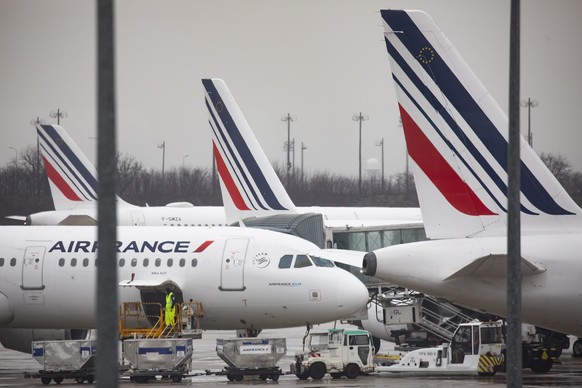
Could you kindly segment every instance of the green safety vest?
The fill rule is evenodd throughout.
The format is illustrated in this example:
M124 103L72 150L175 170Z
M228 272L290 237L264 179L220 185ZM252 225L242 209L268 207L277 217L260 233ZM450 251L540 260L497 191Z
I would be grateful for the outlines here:
M172 300L173 292L171 292L166 295L166 304L165 309L164 320L166 325L172 325L174 324L175 316L175 308L174 304Z

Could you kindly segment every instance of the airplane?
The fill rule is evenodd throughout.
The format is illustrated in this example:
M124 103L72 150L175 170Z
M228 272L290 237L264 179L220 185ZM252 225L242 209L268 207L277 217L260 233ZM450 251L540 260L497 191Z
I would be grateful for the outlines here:
M232 223L252 217L270 216L280 214L292 214L315 213L322 214L327 227L362 228L400 226L422 226L422 220L419 208L378 207L327 207L319 206L297 207L290 198L260 145L232 94L224 81L217 78L201 79L205 92L205 102L209 115L209 120L213 141L213 150L220 179L222 197L228 223Z
M202 303L204 317L199 321L202 330L245 330L251 334L267 328L281 328L328 322L347 317L364 309L368 299L368 291L358 279L320 256L321 250L313 244L298 237L260 229L224 227L188 227L180 228L154 227L118 227L117 251L119 288L119 302L163 302L166 287L172 289L179 303L191 299ZM96 270L98 251L95 226L2 226L0 230L0 342L15 350L30 351L30 335L15 337L13 329L96 329Z
M46 173L48 178L55 210L40 212L28 215L25 221L25 225L97 225L97 174L95 168L66 131L61 126L40 124L36 128ZM139 207L128 203L117 196L117 211L118 225L139 226L227 226L226 219L222 208L213 206L195 206L186 202L171 203L164 206Z
M431 17L422 11L381 10L386 44L404 130L428 241L393 246L369 252L363 260L363 273L421 292L446 299L451 302L501 316L506 316L507 204L507 180L508 118ZM532 148L521 137L521 189L520 193L521 211L522 320L530 324L582 337L582 285L580 281L582 241L582 212L547 168Z

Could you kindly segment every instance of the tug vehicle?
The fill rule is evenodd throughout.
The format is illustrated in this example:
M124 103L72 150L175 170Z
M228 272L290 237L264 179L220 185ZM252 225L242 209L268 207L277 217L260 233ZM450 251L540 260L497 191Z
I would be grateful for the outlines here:
M327 372L335 379L345 376L350 379L356 378L359 374L372 372L376 369L373 361L374 353L374 348L372 344L372 338L368 331L344 329L331 329L327 331L310 333L307 337L306 343L308 350L301 353L296 354L295 362L291 364L290 369L298 378L304 380L310 377L315 380L322 379Z
M379 372L405 372L422 373L477 374L481 376L489 376L493 375L504 367L504 353L505 345L503 337L503 322L484 322L474 321L469 323L460 324L454 334L450 344L444 344L436 347L414 350L404 355L399 363L389 366L380 366L375 369Z

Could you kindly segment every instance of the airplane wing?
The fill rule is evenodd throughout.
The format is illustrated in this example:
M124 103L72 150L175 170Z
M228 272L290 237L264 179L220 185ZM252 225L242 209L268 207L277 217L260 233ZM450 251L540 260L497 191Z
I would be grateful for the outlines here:
M448 280L463 277L507 277L507 254L490 254L479 258L469 264L445 279ZM546 270L521 257L521 268L522 276L533 276L545 272Z

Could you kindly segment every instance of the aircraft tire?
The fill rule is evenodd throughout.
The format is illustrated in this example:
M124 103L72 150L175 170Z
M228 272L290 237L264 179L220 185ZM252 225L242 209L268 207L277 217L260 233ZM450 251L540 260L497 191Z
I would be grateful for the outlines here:
M317 362L313 364L312 364L309 369L311 378L315 380L319 380L323 378L324 377L327 370L325 364L322 362Z
M544 361L542 360L535 361L532 363L531 370L535 373L540 374L544 374L550 371L552 367L553 363L551 359L549 359Z
M358 366L355 364L348 364L345 369L345 374L348 379L352 379L356 378L360 374L360 370Z

